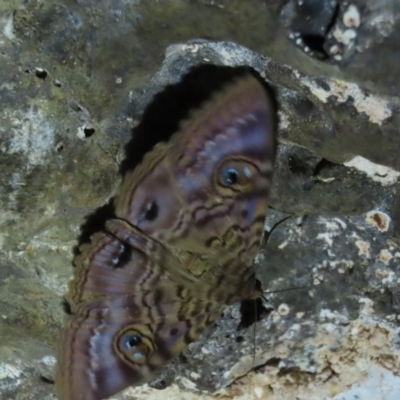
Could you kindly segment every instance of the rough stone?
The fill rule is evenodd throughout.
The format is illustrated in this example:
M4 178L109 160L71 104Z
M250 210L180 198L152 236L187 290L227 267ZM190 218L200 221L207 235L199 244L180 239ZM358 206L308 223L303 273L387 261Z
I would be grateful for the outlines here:
M183 118L236 70L248 66L266 80L275 96L279 114L279 131L276 170L264 245L255 265L266 295L266 301L232 306L211 329L168 366L150 386L129 389L114 398L267 399L396 399L400 397L399 303L400 218L399 191L400 157L398 76L400 6L391 0L318 1L206 0L153 2L134 0L25 1L14 0L0 3L0 160L1 166L0 219L0 399L54 399L54 364L63 316L61 301L72 273L71 262L75 246L102 225L111 211L108 202L125 171L135 166L156 141L168 139Z

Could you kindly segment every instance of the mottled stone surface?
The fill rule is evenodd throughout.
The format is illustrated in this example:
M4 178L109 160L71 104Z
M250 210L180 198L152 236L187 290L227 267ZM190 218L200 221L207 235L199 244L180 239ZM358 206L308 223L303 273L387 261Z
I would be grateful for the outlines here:
M155 141L167 138L192 107L202 101L232 71L221 67L253 67L270 85L275 94L279 113L279 145L270 216L265 227L271 233L256 262L260 280L267 291L308 286L302 289L266 294L268 301L257 306L260 321L251 325L254 304L231 306L223 318L152 383L163 391L147 387L133 388L114 398L167 398L286 399L398 399L400 366L399 339L399 183L400 159L398 62L400 55L399 2L386 0L348 1L179 0L149 1L130 0L1 1L0 5L0 333L0 399L54 399L53 369L63 315L61 301L72 271L73 248L108 217L106 204L120 180L120 172L133 167ZM85 216L99 210L85 225Z

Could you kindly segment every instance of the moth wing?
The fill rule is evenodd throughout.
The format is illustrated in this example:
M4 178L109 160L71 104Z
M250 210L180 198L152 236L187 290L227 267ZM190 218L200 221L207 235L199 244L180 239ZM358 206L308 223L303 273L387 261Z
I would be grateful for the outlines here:
M142 163L133 171L126 174L116 198L116 215L161 242L183 250L200 253L218 252L216 242L220 239L219 251L231 251L234 244L251 247L257 229L262 225L265 219L275 151L275 110L267 93L259 81L248 74L238 79L216 94L181 124L180 128L167 143L161 143L145 156ZM232 231L236 233L239 243L233 241ZM214 241L214 246L209 245Z
M120 220L108 220L106 224L105 231L94 234L91 238L91 242L81 246L79 255L75 257L74 262L75 268L74 277L70 284L70 289L67 298L72 308L81 303L92 299L120 295L127 295L152 289L158 285L172 282L177 285L181 284L190 287L198 286L199 281L191 274L186 271L183 258L173 254L171 250L139 230Z
M121 220L111 220L106 222L105 231L92 236L91 243L81 246L81 254L75 258L76 269L68 298L72 311L64 329L58 364L57 386L60 400L94 400L106 398L133 384L137 384L151 379L151 374L180 352L220 315L223 305L209 300L210 285L201 285L201 280L186 270L182 262L191 259L186 255L174 254L167 248L142 232ZM129 346L129 337L136 339L136 353L133 341Z
M122 295L82 304L70 318L63 332L62 348L57 379L59 400L97 400L104 399L134 384L141 384L150 379L153 373L163 366L172 358L177 355L210 324L217 319L222 311L221 305L190 300L190 293L186 291L186 300L181 299L178 287L165 286L135 295Z
M221 281L224 275L236 276L237 280L231 288L236 292L238 284L252 275L251 266L259 248L267 207L275 149L275 111L269 96L258 80L249 75L240 78L219 92L181 124L179 131L174 134L168 143L161 143L145 156L142 164L125 176L116 200L116 215L167 246L196 254L220 271L213 279L213 271L201 279L205 282ZM238 268L247 270L242 278L238 272Z

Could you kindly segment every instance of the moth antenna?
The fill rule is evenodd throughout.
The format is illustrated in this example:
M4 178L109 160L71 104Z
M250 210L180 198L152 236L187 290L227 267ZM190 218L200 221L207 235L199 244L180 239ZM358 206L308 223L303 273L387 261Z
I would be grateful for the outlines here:
M253 353L252 368L248 371L247 375L246 373L248 379L250 380L249 385L249 391L248 389L249 398L251 398L252 385L253 381L251 376L251 372L255 370L256 366L255 367L256 355L256 332L257 312L257 303L258 302L254 301L254 314L256 318L253 325Z
M254 324L253 325L253 344L254 342L253 351L253 365L252 369L256 368L255 367L256 349L256 331L257 313L257 301L254 301L254 308L256 319Z
M265 291L262 293L266 294L269 294L282 292L301 289L306 289L311 288L317 286L315 285L305 285L307 286L302 286L290 288L281 289L272 291ZM265 301L266 299L263 294L263 296L261 296Z
M269 240L269 238L275 229L281 224L287 220L293 217L293 215L288 215L290 216L285 217L277 222L271 227L269 231L266 231L265 229L262 242L262 247L265 247L267 244Z

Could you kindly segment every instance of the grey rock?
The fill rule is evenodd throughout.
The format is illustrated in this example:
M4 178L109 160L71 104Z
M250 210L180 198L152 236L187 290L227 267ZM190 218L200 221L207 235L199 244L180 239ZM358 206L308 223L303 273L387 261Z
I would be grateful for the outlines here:
M166 140L179 123L226 76L247 65L267 81L276 98L279 114L279 141L275 176L265 242L255 264L266 295L266 302L228 307L223 317L177 359L149 387L127 389L125 398L212 398L215 391L226 398L353 398L368 399L371 386L380 399L398 398L399 352L399 180L400 162L398 61L399 57L399 3L392 1L276 1L202 0L186 2L103 1L81 0L60 2L1 2L0 7L0 161L1 165L0 214L0 399L54 399L53 368L63 319L61 301L72 273L73 248L104 222L110 210L107 204L125 171L133 167L156 140ZM148 119L157 111L160 121L173 121L163 127ZM151 137L147 142L132 138L132 133ZM200 70L208 80L196 82ZM163 114L159 104L169 104Z

